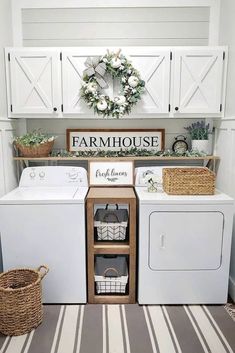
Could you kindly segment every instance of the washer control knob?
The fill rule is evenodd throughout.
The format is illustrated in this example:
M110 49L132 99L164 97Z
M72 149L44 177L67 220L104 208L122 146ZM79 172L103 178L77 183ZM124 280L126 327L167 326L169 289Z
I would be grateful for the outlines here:
M36 176L36 174L33 170L32 173L31 171L29 175L31 179L34 179Z
M45 176L45 172L41 171L40 173L39 171L39 176L42 180Z

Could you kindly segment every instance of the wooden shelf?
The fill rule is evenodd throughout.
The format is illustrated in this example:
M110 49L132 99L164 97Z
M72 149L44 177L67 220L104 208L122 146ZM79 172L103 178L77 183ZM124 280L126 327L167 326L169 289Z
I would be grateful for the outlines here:
M98 304L98 303L101 304L105 303L110 304L120 304L118 303L126 304L130 303L130 300L129 295L94 295L94 302Z
M103 245L94 245L94 253L97 254L129 254L130 252L129 245L125 245L119 244L115 243L117 244Z
M87 249L88 271L88 303L135 303L135 284L136 262L136 197L133 188L129 187L125 188L117 187L113 188L101 187L90 187L86 200L87 208ZM116 294L106 294L108 295L101 294L97 295L95 292L95 288L94 277L95 273L94 264L96 255L103 255L101 254L127 255L129 262L128 294L124 295ZM108 204L127 204L129 211L129 224L128 228L129 234L128 241L115 241L111 242L95 241L94 220L94 204Z
M79 161L83 160L84 161L110 161L114 160L116 161L117 159L125 161L146 160L154 160L159 161L164 160L162 161L173 160L219 160L220 158L219 156L215 156L211 155L212 156L192 157L169 157L147 156L140 156L118 157L42 157L38 158L30 157L14 157L13 159L17 161L70 161L74 161L78 160Z

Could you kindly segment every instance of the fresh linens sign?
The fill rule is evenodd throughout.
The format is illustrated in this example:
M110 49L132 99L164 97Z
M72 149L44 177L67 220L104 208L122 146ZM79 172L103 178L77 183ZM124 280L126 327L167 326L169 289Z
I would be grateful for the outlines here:
M135 148L159 151L164 149L164 137L165 129L118 129L114 130L102 129L67 129L67 147L68 151L72 152L94 150L92 151L101 150L112 150L117 151L123 149L130 149Z
M118 185L133 185L133 161L120 161L110 162L90 161L89 164L89 184L94 186L113 185L117 186Z

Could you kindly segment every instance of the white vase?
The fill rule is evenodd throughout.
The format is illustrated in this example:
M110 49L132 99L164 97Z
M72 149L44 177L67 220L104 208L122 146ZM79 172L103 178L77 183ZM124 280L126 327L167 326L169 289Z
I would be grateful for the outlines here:
M210 154L209 147L209 140L192 140L192 150L197 151L203 153L201 152L208 154Z

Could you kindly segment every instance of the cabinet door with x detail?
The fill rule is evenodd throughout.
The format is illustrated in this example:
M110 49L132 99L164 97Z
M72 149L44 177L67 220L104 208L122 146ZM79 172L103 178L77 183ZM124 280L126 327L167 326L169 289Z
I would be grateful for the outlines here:
M151 47L147 48L143 48L129 49L131 55L129 55L134 67L140 72L141 77L145 82L145 90L142 96L141 101L133 108L132 114L168 114L169 110L170 79L170 63L171 53L169 49L160 48L156 47Z
M214 113L219 114L221 110L223 81L223 49L200 49L193 48L191 49L176 49L174 53L174 91L173 98L174 102L173 107L174 113L200 113L209 114Z
M61 104L60 93L60 61L59 52L55 50L41 49L13 49L8 52L10 83L11 111L13 116L16 114L53 114L57 116L59 108Z

